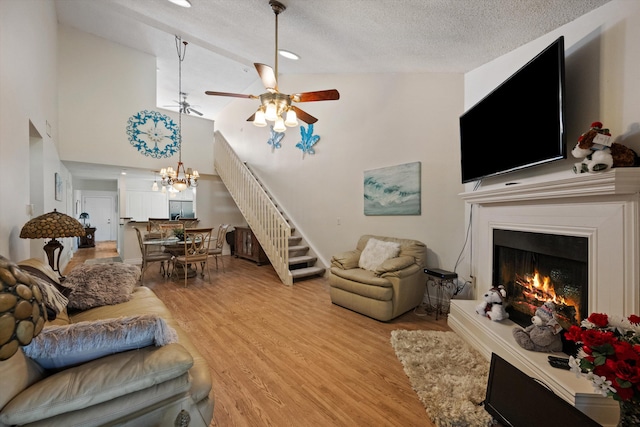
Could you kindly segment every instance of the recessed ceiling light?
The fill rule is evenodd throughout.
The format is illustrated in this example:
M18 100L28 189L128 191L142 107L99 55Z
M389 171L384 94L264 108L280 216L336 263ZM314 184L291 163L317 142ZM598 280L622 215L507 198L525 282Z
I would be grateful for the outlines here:
M189 0L168 0L168 1L182 7L189 8L192 6Z
M300 57L296 54L287 50L279 49L278 52L280 55L286 58L293 60L298 60Z

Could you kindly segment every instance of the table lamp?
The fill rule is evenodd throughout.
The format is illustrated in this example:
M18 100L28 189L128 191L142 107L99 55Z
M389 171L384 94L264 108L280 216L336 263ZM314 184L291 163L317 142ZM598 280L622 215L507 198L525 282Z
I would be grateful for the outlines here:
M57 272L61 277L59 260L64 247L61 242L55 239L65 237L76 237L85 236L85 230L83 226L77 219L73 218L54 209L54 211L49 213L44 214L32 219L25 224L20 233L20 238L36 239L41 238L50 239L45 245L43 249L47 255L48 261L52 269ZM59 251L56 257L55 252Z

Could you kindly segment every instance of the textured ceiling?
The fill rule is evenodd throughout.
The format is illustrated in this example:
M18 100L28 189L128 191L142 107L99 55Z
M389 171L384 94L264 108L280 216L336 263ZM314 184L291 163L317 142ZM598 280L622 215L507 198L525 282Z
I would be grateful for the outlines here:
M467 72L547 33L610 1L606 0L280 0L288 7L279 17L279 47L297 53L302 59L295 61L279 58L279 74L338 73ZM158 57L157 107L172 105L178 98L178 63L174 34L189 42L182 68L182 90L188 94L188 101L211 120L232 98L205 96L204 90L243 93L259 79L252 63L259 62L274 66L275 34L275 17L268 0L191 0L192 8L182 8L164 0L55 0L59 22ZM313 86L297 89L303 91L326 89Z

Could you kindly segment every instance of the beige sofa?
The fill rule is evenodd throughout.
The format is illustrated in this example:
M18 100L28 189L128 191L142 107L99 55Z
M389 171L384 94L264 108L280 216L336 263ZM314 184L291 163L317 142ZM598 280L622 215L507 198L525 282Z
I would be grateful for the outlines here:
M177 332L178 342L158 347L152 345L139 349L109 355L61 370L46 370L25 355L22 349L10 358L0 362L0 426L20 425L31 426L181 426L208 427L213 417L214 401L209 367L186 333L182 330L165 305L148 287L135 286L130 300L122 303L97 307L65 316L63 311L52 324L56 325L145 314L157 314ZM37 267L52 277L57 277L47 264L42 263Z
M369 235L364 235L358 241L356 249L332 256L329 280L331 301L336 304L381 321L388 321L418 306L422 301L425 293L426 279L423 270L426 265L427 248L425 244L416 240ZM398 255L386 260L372 270L359 267L360 256L372 237L378 241L399 243L400 247Z

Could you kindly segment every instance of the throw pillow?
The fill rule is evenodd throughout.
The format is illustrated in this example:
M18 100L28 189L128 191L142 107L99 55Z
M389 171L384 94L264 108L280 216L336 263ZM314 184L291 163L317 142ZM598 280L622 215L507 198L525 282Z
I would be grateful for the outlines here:
M54 320L58 315L66 309L68 302L68 300L52 283L37 276L31 275L32 280L36 283L42 293L44 302L47 309L47 320L50 321Z
M39 335L27 346L23 347L24 353L45 369L59 369L76 365L108 355L141 348L152 345L161 346L178 341L177 333L160 317L156 315L141 315L136 316L81 322L69 325L45 327Z
M71 289L67 296L69 300L68 309L83 310L95 307L118 304L130 300L132 290L137 284L140 273L139 267L134 265L119 263L106 263L102 264L84 264L76 267L67 275L63 285Z
M400 243L381 241L376 239L370 238L361 253L358 265L361 268L372 271L376 270L378 266L388 259L393 258L398 256L400 252Z

